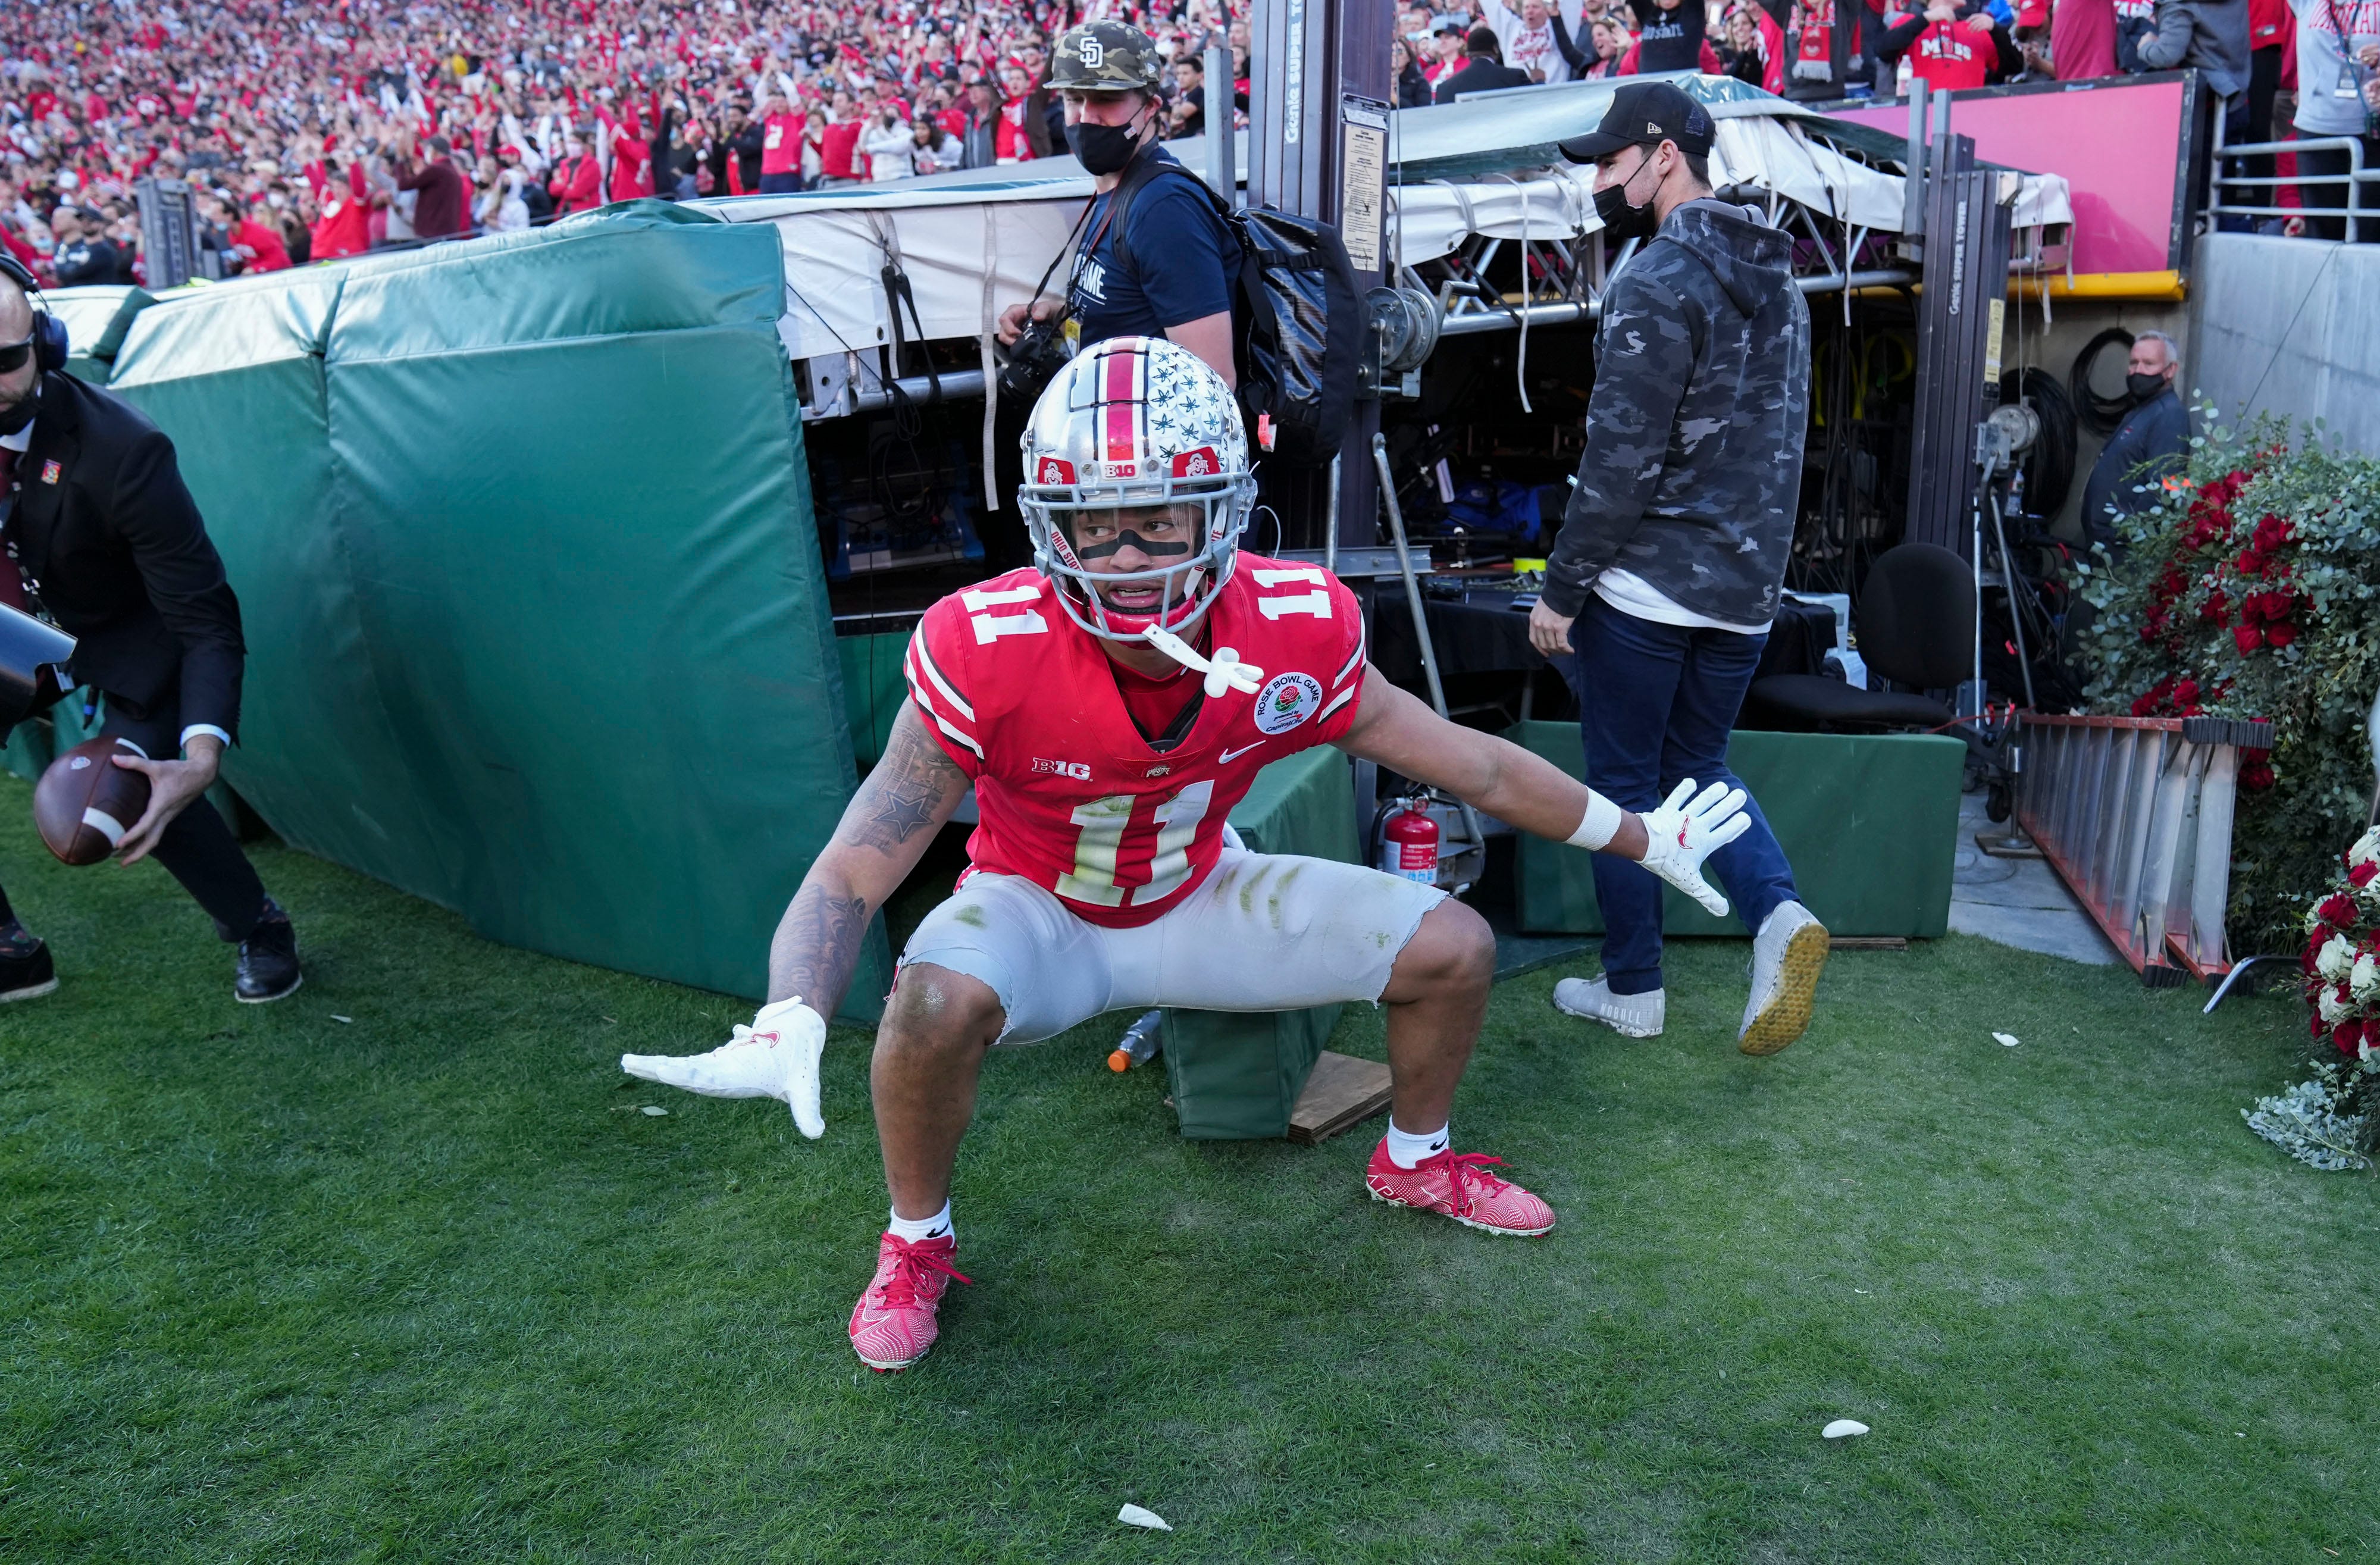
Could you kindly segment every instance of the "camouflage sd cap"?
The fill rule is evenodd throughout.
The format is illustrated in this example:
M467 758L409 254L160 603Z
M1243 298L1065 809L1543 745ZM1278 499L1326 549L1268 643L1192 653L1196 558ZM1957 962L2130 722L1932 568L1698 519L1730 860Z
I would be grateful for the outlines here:
M1102 20L1072 29L1061 36L1053 48L1048 85L1050 91L1102 93L1153 90L1160 80L1160 67L1154 41L1139 30L1121 22Z

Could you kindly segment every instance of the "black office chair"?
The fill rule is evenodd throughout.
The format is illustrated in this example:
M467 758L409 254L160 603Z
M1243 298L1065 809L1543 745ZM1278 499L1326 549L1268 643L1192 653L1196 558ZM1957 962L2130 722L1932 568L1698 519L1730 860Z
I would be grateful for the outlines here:
M1913 541L1895 547L1874 561L1866 579L1859 613L1859 651L1868 669L1897 685L1923 689L1953 688L1972 675L1977 608L1972 571L1957 553L1936 545ZM1779 674L1754 680L1738 726L1806 732L1941 728L1955 721L1950 709L1923 694L1860 689L1820 674Z

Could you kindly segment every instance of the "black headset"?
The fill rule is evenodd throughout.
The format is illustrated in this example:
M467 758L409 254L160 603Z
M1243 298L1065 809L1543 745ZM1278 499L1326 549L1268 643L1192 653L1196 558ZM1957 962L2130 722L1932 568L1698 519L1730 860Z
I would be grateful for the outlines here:
M43 304L34 310L33 342L35 365L45 374L64 370L69 352L69 335L65 322ZM15 283L24 291L30 303L41 297L41 286L30 269L9 252L0 249L0 276Z

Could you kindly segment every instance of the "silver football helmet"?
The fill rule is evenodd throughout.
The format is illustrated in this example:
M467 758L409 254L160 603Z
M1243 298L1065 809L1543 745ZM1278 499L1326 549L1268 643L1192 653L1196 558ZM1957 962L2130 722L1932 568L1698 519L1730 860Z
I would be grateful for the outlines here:
M1022 439L1025 478L1017 497L1034 545L1036 566L1058 586L1057 597L1075 622L1093 634L1114 640L1143 640L1152 629L1179 636L1199 622L1231 575L1256 490L1242 417L1233 394L1216 371L1186 349L1162 338L1123 337L1098 342L1069 361L1039 396ZM1074 528L1084 513L1170 507L1184 502L1198 506L1200 521L1192 544L1148 569L1113 573L1087 570ZM1144 614L1121 611L1102 598L1101 588L1158 588L1157 608ZM1158 556L1162 548L1141 543L1142 552Z

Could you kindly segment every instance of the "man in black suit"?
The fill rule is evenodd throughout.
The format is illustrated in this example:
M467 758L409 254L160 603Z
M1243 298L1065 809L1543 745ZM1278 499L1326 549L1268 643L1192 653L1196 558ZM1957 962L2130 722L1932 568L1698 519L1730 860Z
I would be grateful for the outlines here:
M1471 29L1466 41L1466 62L1463 67L1439 80L1435 88L1434 103L1442 104L1453 103L1458 95L1531 84L1527 73L1502 64L1500 42L1493 30L1484 25Z
M118 758L116 764L145 772L152 784L149 808L118 843L117 856L129 864L152 853L213 918L221 938L239 945L235 996L249 1003L282 999L301 982L294 932L204 794L216 779L219 758L237 734L244 655L238 604L176 465L172 443L135 408L63 372L65 336L55 321L37 321L24 269L0 259L0 600L47 618L78 640L68 673L103 697L103 735L128 740L148 758ZM0 1001L49 992L56 983L48 949L25 930L0 892Z

